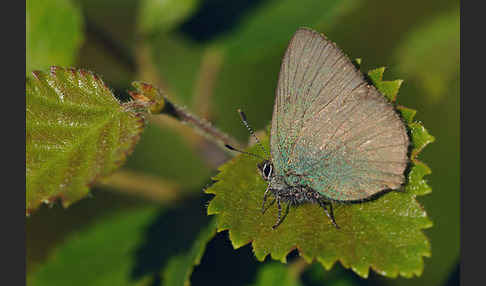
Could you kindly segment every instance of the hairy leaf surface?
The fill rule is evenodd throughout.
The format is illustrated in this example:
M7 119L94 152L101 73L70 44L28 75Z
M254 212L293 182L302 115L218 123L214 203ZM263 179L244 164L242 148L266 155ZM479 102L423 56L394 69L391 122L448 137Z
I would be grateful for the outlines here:
M123 163L126 157L133 149L145 124L142 115L134 111L131 106L121 104L101 79L90 71L53 67L49 72L33 72L33 77L26 78L26 209L27 215L42 203L50 203L59 198L65 207L87 195L91 184L98 178L109 174Z

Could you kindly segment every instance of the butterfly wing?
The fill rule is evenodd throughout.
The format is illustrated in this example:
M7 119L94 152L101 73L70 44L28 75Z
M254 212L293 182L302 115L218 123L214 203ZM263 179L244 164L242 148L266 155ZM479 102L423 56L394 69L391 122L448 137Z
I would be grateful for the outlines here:
M271 146L272 160L277 174L285 177L288 184L293 185L306 184L330 199L340 201L362 200L385 189L397 189L404 181L404 171L408 163L407 153L409 141L404 124L392 105L373 86L369 86L361 74L339 48L319 33L306 28L300 28L293 37L283 59L276 92L271 133Z

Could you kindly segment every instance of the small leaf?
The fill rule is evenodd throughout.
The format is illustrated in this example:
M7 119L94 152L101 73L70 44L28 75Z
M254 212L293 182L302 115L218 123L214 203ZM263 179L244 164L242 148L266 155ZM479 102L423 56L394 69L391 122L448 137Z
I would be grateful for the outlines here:
M185 286L190 286L190 277L194 269L194 267L200 264L202 257L206 248L207 243L216 235L216 220L213 218L211 222L201 231L195 240L191 248L187 253L175 256L176 257L171 258L161 275L165 285L178 286L176 285Z
M140 104L147 105L147 111L153 114L160 113L168 104L167 100L163 96L161 92L157 88L150 84L144 82L136 81L131 84L135 87L136 91L128 91L131 97Z
M85 230L69 236L53 253L47 262L28 277L28 285L36 286L45 285L115 285L119 286L126 285L149 285L150 277L144 277L136 282L131 279L131 272L135 261L134 257L138 245L141 241L146 228L159 212L153 207L146 207L125 211L121 211L101 220L95 225Z
M51 203L59 197L65 207L87 195L89 191L88 186L100 177L108 175L123 163L126 157L133 149L140 136L144 123L143 117L118 102L110 90L98 76L89 71L52 67L50 73L35 71L33 77L26 78L26 210L28 214L42 203Z
M250 285L255 286L277 285L281 286L300 286L303 284L299 281L297 276L292 274L287 266L279 263L270 263L264 265L260 269L257 275L256 282Z
M269 253L272 258L284 262L288 253L297 247L301 256L308 262L316 260L329 270L338 259L344 267L350 268L360 276L367 277L370 268L382 275L389 277L403 276L408 277L421 275L424 265L422 256L431 256L429 241L421 230L433 226L424 210L415 199L416 195L422 195L430 192L430 187L423 181L423 176L430 173L430 169L415 159L419 151L433 139L419 123L413 122L408 125L411 131L413 145L411 167L405 192L390 192L374 200L358 204L336 204L335 217L341 229L335 229L320 207L315 204L307 204L291 209L282 224L273 231L272 227L277 217L277 207L271 207L262 216L261 207L266 184L257 171L256 166L262 160L242 154L219 168L220 173L213 179L217 182L205 191L216 195L208 206L208 215L217 214L218 224L218 231L228 230L234 249L251 242L256 258L262 262ZM375 82L379 90L393 100L397 94L401 80L382 82L383 69L375 69L369 75L370 79ZM261 156L265 156L257 146L252 146L247 151ZM269 138L263 137L261 142L269 150ZM411 120L413 111L407 110L407 119Z
M34 0L26 0L26 74L29 75L34 69L45 69L52 65L68 66L73 64L84 37L82 29L83 23L83 19L79 7L71 1L63 0L47 0L42 1Z

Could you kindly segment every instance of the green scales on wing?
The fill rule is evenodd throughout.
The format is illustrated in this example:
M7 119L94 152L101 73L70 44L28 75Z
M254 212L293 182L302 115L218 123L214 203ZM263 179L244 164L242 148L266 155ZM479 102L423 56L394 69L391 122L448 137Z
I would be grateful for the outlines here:
M349 59L336 45L325 38L322 34L307 28L301 28L294 35L282 61L274 107L270 140L272 161L277 175L283 176L289 186L307 185L331 200L340 201L352 201L365 199L386 189L398 189L405 179L404 172L408 162L407 153L409 141L405 126L392 104L372 86L367 83L360 71L356 69Z

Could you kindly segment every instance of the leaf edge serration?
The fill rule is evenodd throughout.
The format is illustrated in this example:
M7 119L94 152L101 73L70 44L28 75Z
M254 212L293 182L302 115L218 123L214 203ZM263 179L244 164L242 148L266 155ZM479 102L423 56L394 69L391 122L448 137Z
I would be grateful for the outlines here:
M61 202L64 208L68 207L73 203L89 195L89 190L93 185L97 181L101 178L109 175L123 164L128 156L132 153L138 141L145 126L145 118L143 113L135 112L125 104L120 102L115 96L113 92L100 76L89 70L70 67L51 66L48 71L33 70L30 77L26 76L26 100L29 96L42 98L45 100L53 100L40 93L39 89L48 88L54 89L55 85L51 83L57 80L65 80L65 85L70 80L79 79L78 85L87 84L92 84L90 92L95 93L100 93L104 96L109 96L109 98L99 100L108 100L104 103L112 104L111 109L119 108L120 114L132 116L133 120L131 130L123 142L121 142L117 148L113 148L113 157L107 170L100 167L98 172L88 180L84 182L83 190L80 190L77 197L70 198L67 190L52 192L43 195L36 199L29 202L29 198L27 194L36 190L29 190L29 185L27 176L28 162L28 158L26 158L26 216L29 216L43 204L52 205L57 201ZM37 118L29 119L29 103L26 102L26 124L30 121L34 122ZM62 90L55 90L56 93L63 92ZM26 138L26 149L28 144L28 138ZM29 136L27 128L25 136ZM71 106L76 106L70 102ZM27 149L26 156L28 156ZM103 102L98 103L103 104Z
M406 125L411 141L410 161L409 168L407 175L407 182L404 187L406 191L410 192L414 201L423 211L425 219L423 223L417 228L421 235L425 238L427 251L423 251L417 254L421 261L420 265L417 269L406 271L399 269L389 272L381 270L371 263L367 265L357 266L350 264L338 257L333 257L329 259L325 259L316 255L312 256L305 255L298 245L289 248L284 254L266 253L260 251L255 243L255 238L243 240L239 238L238 232L236 232L228 225L224 225L221 215L224 210L224 206L217 205L214 197L209 204L207 210L207 215L216 215L218 232L228 230L229 238L234 249L237 249L249 243L252 243L252 248L257 260L263 262L268 254L274 259L286 263L286 256L295 249L298 249L300 255L309 263L316 259L326 270L331 269L334 264L338 261L346 268L350 268L361 277L368 278L370 268L377 273L387 277L394 278L401 276L407 278L421 275L424 268L424 262L423 257L431 257L431 246L430 241L423 232L423 230L432 227L433 223L427 215L424 209L416 199L417 196L425 195L430 193L431 189L423 177L431 173L430 168L425 164L417 159L420 152L429 144L435 141L434 137L430 135L421 123L413 120L416 110L401 106L396 105L396 100L399 89L403 80L383 81L383 74L386 68L382 67L368 71L368 76L373 85L396 106L396 109L402 116L403 121ZM215 183L204 191L207 193L217 195L217 191L212 191L224 177L226 170L231 168L236 162L236 157L225 163L218 168L218 173L212 178ZM416 186L421 187L414 189L409 187L412 180Z

